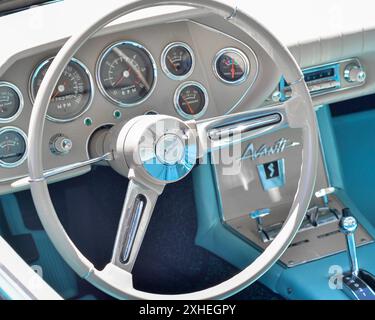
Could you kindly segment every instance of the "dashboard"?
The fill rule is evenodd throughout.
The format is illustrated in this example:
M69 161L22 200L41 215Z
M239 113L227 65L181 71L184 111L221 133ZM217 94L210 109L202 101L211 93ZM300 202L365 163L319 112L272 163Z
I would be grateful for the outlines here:
M100 149L95 143L98 133L140 115L151 114L165 114L185 120L202 120L234 112L278 104L290 98L291 90L270 57L273 52L266 52L249 36L226 21L209 12L189 9L170 13L163 11L112 24L97 34L78 51L63 72L52 95L46 116L42 145L44 170L53 170L86 161L101 154ZM226 166L219 164L219 152L211 152L214 165L206 170L198 165L198 174L203 176L201 189L210 189L211 174L218 203L216 211L214 203L208 213L202 205L198 214L208 221L211 229L197 235L196 243L241 267L241 253L234 259L231 255L236 239L260 250L265 249L278 233L288 214L298 183L302 148L301 131L289 128L284 128L277 132L248 141L241 146L241 161L245 164L237 175L225 175ZM351 16L350 4L342 5L347 0L317 1L311 4L281 2L272 4L272 11L267 2L252 2L239 0L240 8L261 21L287 45L302 70L315 107L375 93L375 29L371 12L361 0L363 15ZM80 30L86 20L100 16L118 0L110 0L95 5L87 18L81 13L91 4L86 0L67 0L40 8L35 8L0 19L0 30L13 30L2 34L3 43L12 43L0 49L0 194L12 193L29 187L16 182L28 175L27 159L28 155L27 135L34 101L49 66L69 36ZM339 213L347 204L333 194L330 203L336 211L326 210L311 223L315 208L326 206L325 199L313 197L309 211L295 239L280 260L282 266L292 268L345 250L345 245L337 228ZM318 172L314 195L330 186L324 154L320 152L318 158ZM87 172L92 168L87 165L55 176L51 182L67 179ZM360 225L357 235L361 245L373 242L373 237ZM343 9L343 25L331 18L336 6ZM320 24L307 23L305 11L319 17ZM223 237L209 238L221 225ZM252 247L245 246L244 252L247 260ZM28 18L43 22L39 29ZM223 230L237 237L230 242ZM207 195L202 192L196 195L198 202ZM49 14L44 18L36 15L44 10ZM69 16L69 23L55 23ZM212 220L221 222L212 229ZM55 26L48 30L45 24Z
M90 139L98 130L143 114L166 114L184 119L202 119L221 115L240 107L246 97L259 77L259 59L255 51L260 49L249 46L234 36L202 23L198 21L189 20L161 23L125 30L121 27L109 28L86 43L65 68L52 95L46 116L44 149L45 169L51 169L90 159ZM5 193L14 180L27 176L27 138L28 124L35 98L50 64L61 46L60 42L47 50L43 47L31 50L21 59L17 59L0 78L0 174L1 178L0 183ZM155 38L155 29L159 36ZM264 64L268 60L263 58Z
M43 155L45 171L91 159L90 142L94 134L102 129L144 114L166 114L186 120L193 119L199 120L279 102L288 98L288 87L268 53L243 32L235 27L231 23L205 11L188 10L180 12L111 25L97 34L79 50L64 71L51 98L44 130ZM16 180L27 176L27 132L34 99L49 65L67 38L30 45L12 55L0 67L0 194L19 190L12 183ZM351 49L338 55L312 60L306 58L310 53L302 56L304 46L300 44L289 47L305 72L316 105L362 94L373 91L372 72L361 78L361 72L372 68L370 53L363 54ZM88 166L57 176L56 180L64 179L90 171ZM345 80L344 72L349 72L354 81Z

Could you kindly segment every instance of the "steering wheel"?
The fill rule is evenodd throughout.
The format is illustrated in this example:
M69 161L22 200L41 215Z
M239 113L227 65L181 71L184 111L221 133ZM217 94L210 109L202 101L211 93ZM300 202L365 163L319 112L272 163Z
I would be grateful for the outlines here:
M254 282L278 260L293 239L304 217L312 195L316 176L318 143L315 114L310 96L301 71L288 49L261 25L239 9L231 7L223 2L212 0L140 0L129 2L107 14L81 32L70 38L61 49L50 66L35 100L29 127L29 156L28 161L31 191L36 209L44 227L54 245L65 260L79 275L101 290L117 298L128 299L216 299L228 297ZM43 129L47 110L52 93L65 67L80 47L96 32L112 21L124 15L143 9L164 5L177 5L209 10L227 20L248 34L269 54L292 88L292 98L275 106L226 115L206 120L185 122L170 116L140 116L112 128L104 141L104 148L107 152L104 157L115 170L130 179L116 238L112 258L103 270L97 270L94 266L76 247L67 234L59 220L49 194L46 175L43 171L42 158ZM224 148L248 139L286 127L301 128L303 139L302 162L298 187L288 216L279 234L257 259L232 278L210 288L195 292L175 295L162 295L139 291L133 287L131 272L158 197L162 192L165 185L183 179L193 168L197 160L208 154L213 149ZM268 126L260 125L268 122Z

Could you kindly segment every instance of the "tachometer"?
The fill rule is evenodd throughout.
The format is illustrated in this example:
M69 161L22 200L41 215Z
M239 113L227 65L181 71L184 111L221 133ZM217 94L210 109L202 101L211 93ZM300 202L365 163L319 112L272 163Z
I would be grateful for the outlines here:
M87 67L77 59L72 59L64 70L52 95L47 113L47 118L53 121L60 122L66 122L71 121L77 118L87 111L92 101L93 93L92 79ZM31 99L34 101L43 79L54 58L50 58L41 63L34 72L31 79L30 90Z
M150 53L140 44L129 41L123 41L112 45L104 51L99 61L97 69L97 78L100 90L107 99L122 107L130 107L142 103L150 94L155 86L156 78L156 68L155 63Z
M194 64L194 58L192 49L186 44L181 42L175 42L170 44L164 49L162 54L161 61L162 67L167 76L174 80L179 80L186 79L193 72Z
M176 111L182 116L187 119L194 119L198 118L203 115L206 111L208 104L208 94L206 89L198 82L191 81L183 84L177 88L174 99Z
M23 163L26 158L27 154L27 138L25 133L21 130L17 128L13 127L7 127L0 129L0 167L7 168L11 168L16 167Z
M0 82L0 123L10 122L16 118L21 112L24 104L22 95L20 91L17 87L10 83L6 82Z
M247 79L250 69L248 59L245 54L241 51L237 49L233 48L227 48L218 52L215 59L214 64L214 69L216 74L223 82L231 84L239 84L243 82Z

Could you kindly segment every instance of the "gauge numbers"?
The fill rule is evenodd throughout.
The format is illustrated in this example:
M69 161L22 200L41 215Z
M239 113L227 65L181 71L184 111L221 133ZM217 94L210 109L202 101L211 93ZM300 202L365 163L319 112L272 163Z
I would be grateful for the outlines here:
M0 82L0 123L9 122L16 119L21 112L24 104L22 95L20 91L17 87L10 83L6 82Z
M192 49L186 44L181 42L175 42L170 44L163 50L161 58L161 62L162 68L166 75L170 78L174 80L181 80L185 79L191 75L193 71L194 67L194 57Z
M0 167L7 168L11 168L16 167L23 163L26 158L27 154L27 137L25 133L21 130L17 128L13 127L7 127L0 129Z
M248 59L245 54L241 51L237 49L233 48L225 48L217 53L214 63L214 70L219 79L226 83L231 84L239 84L244 82L248 77L250 69Z
M200 117L206 112L208 104L208 94L206 89L198 82L191 81L183 84L177 88L174 99L176 111L182 116L187 119L195 119Z
M137 43L128 41L123 41L112 45L104 51L99 61L97 69L97 78L100 90L107 99L121 107L129 107L137 105L143 102L151 93L155 85L156 79L156 68L155 63L151 55L144 47Z
M47 119L58 122L66 122L71 121L77 118L87 111L93 99L92 79L88 70L81 62L76 59L72 59L64 70L51 97L47 113ZM32 101L34 101L46 73L54 58L50 58L41 63L34 72L31 79L30 88L30 94Z

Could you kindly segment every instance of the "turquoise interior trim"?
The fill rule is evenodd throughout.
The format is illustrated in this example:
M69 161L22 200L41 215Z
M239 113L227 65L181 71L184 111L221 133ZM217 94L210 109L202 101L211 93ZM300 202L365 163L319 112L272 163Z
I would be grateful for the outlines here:
M375 113L370 115L362 114L353 114L332 120L328 106L323 106L317 112L324 154L327 161L327 169L332 185L339 188L337 193L346 206L350 207L352 212L371 235L375 236L375 230L368 218L368 214L375 207L375 201L371 202L375 197L375 190L371 183L375 177L375 171L366 180L367 185L363 185L363 180L353 172L348 175L348 171L357 166L361 167L361 156L366 159L362 164L371 169L371 162L375 158L373 154L369 154L370 150L374 150L373 137L375 137L375 126L370 125L375 122ZM259 253L252 245L236 236L221 223L220 214L220 200L218 196L212 167L207 164L198 166L193 172L195 194L198 216L198 231L196 237L196 243L224 259L240 269L245 267L255 260ZM286 268L277 263L258 280L277 293L288 299L323 299L346 300L349 298L341 291L331 289L329 283L331 266L340 266L344 272L350 268L347 253L343 252L338 254L291 268ZM375 243L358 248L358 255L361 268L375 274L375 261L373 257L375 250ZM357 163L353 168L354 157L358 157L358 153L354 154L353 151L372 142L373 147L366 152L363 147L359 158L355 159ZM372 188L372 194L365 199L364 188ZM364 145L360 137L364 135L367 140ZM348 148L347 142L353 143L354 148ZM342 157L347 157L351 153L351 157L342 162ZM365 169L361 168L360 173L365 175ZM338 134L340 135L340 141L335 141ZM347 194L343 190L348 185ZM375 220L375 213L371 220Z
M31 234L34 240L39 253L39 259L32 264L34 265L41 266L43 271L43 277L63 298L67 299L72 298L78 295L77 277L70 267L65 262L58 253L49 239L45 231L38 231L30 230L25 227L16 196L12 194L11 195L0 196L0 202L11 233L14 235L27 234Z
M374 185L375 179L375 172L374 168L375 162L375 110L355 113L345 116L336 117L332 119L332 126L336 135L337 153L341 161L343 176L343 189L347 195L351 198L358 208L372 224L375 224L375 189Z

